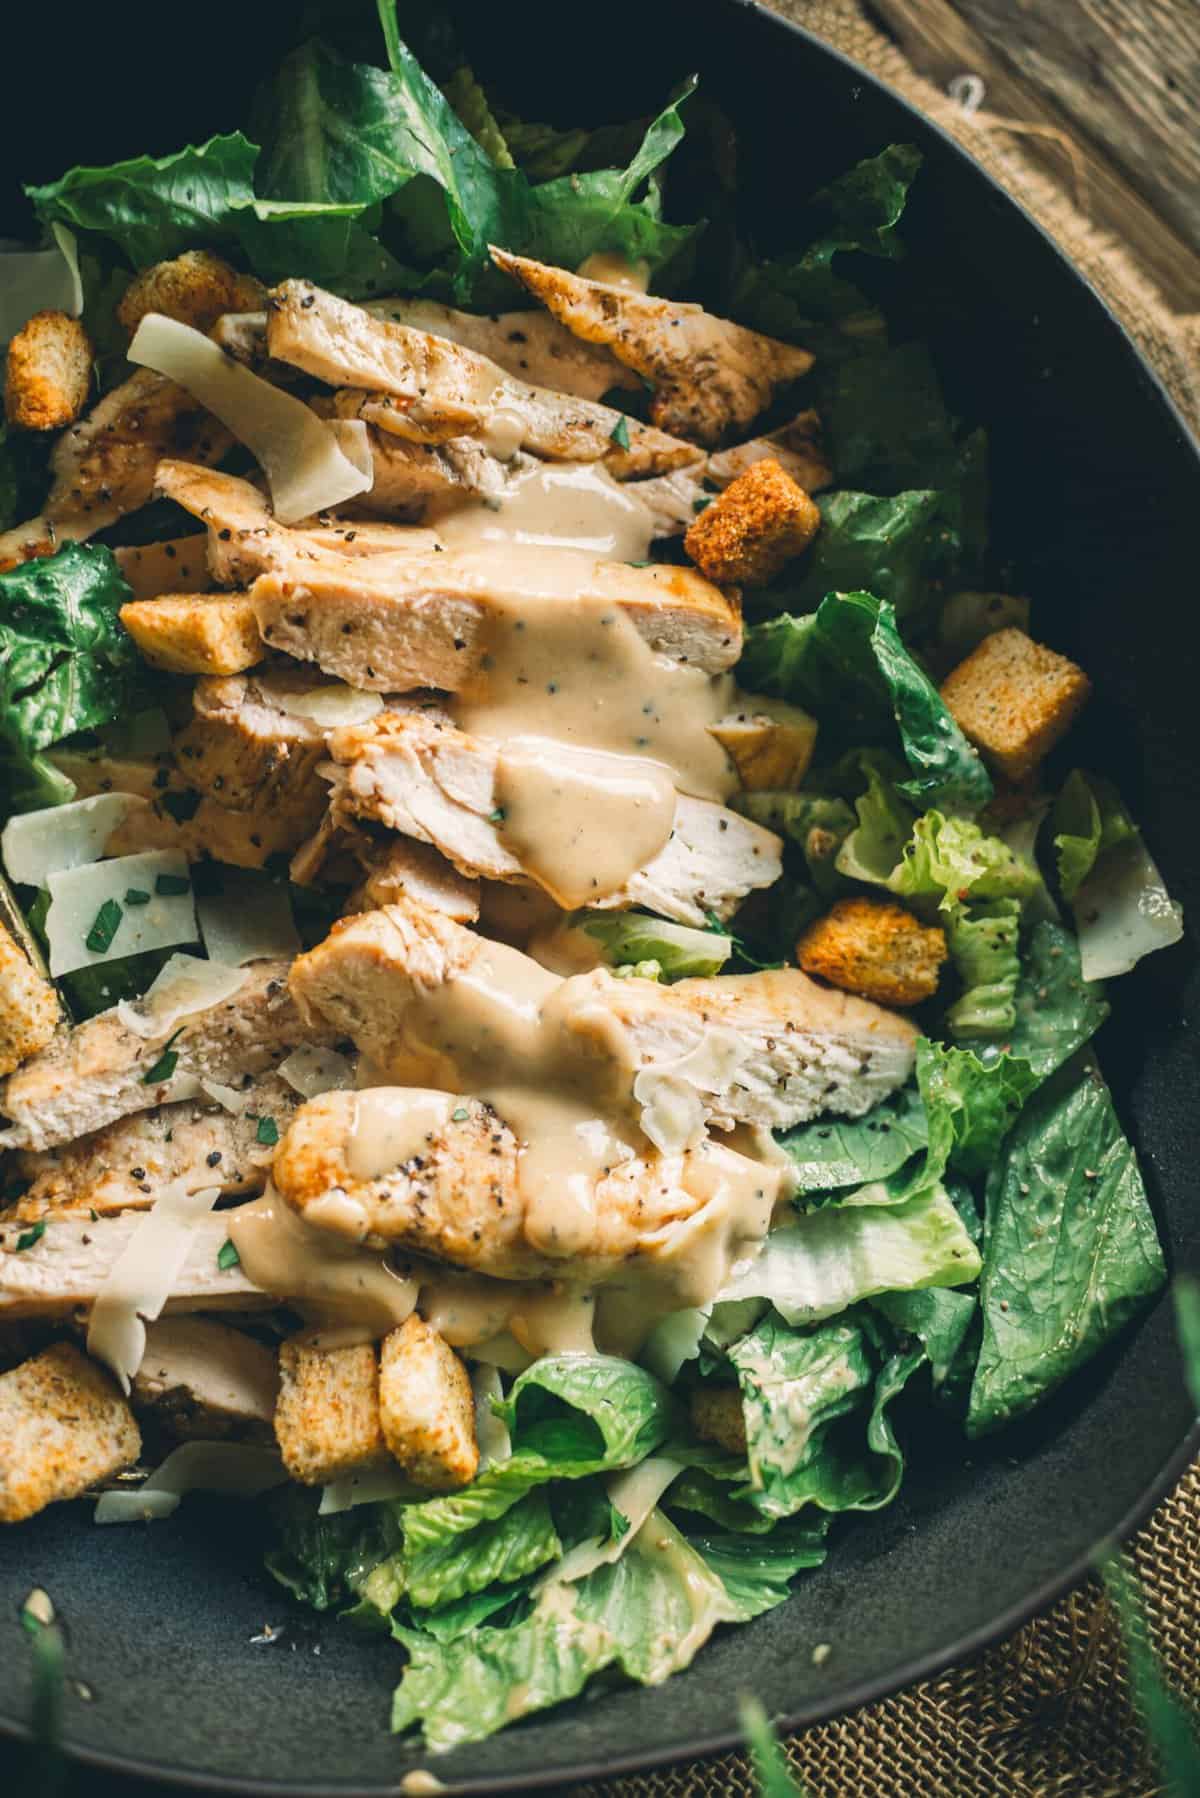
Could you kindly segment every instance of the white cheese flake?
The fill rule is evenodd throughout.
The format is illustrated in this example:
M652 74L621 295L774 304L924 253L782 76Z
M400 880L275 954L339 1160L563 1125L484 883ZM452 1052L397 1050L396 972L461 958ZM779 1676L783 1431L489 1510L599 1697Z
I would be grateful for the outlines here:
M227 1000L243 986L248 976L244 970L225 963L185 954L175 954L170 957L140 1000L134 1002L124 1001L116 1007L119 1020L135 1034L148 1040L168 1034L182 1018L204 1012Z
M301 1045L279 1065L278 1074L304 1098L310 1099L329 1091L355 1089L356 1068L349 1058L333 1050L314 1045Z
M267 1446L235 1442L198 1440L181 1444L135 1489L115 1489L100 1495L93 1518L96 1524L154 1521L173 1514L186 1493L199 1490L251 1499L284 1482L287 1476L277 1451Z
M37 887L45 886L48 875L100 861L109 838L132 812L149 810L149 802L138 794L111 792L10 817L0 836L0 851L10 881Z
M258 959L291 957L299 953L301 946L286 883L255 871L227 868L222 871L220 891L201 895L197 902L198 920L207 952L213 960L237 967Z
M45 920L50 975L55 978L76 969L197 940L198 930L187 858L177 851L151 851L51 873L46 882L51 901Z
M210 1211L221 1193L218 1186L192 1192L180 1181L166 1185L151 1208L140 1220L123 1251L99 1286L88 1323L87 1351L110 1368L126 1395L146 1350L145 1322L155 1320L163 1310L174 1281L188 1257L193 1230Z

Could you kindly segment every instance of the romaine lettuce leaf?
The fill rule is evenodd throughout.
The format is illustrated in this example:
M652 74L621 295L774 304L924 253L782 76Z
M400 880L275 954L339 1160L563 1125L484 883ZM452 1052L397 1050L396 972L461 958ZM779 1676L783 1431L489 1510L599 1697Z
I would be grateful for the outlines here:
M278 1546L267 1553L264 1564L276 1580L304 1602L320 1611L343 1605L358 1595L371 1572L400 1546L399 1526L384 1505L369 1505L330 1515L317 1514L318 1494L290 1485L267 1502L279 1536Z
M586 913L577 926L602 947L606 960L616 968L648 962L656 964L660 977L667 981L688 977L717 975L733 952L733 938L716 931L698 930L639 912L605 913Z
M748 631L738 677L745 686L794 701L818 717L823 730L852 746L899 741L911 775L899 783L900 791L920 807L937 804L971 811L982 807L991 796L992 786L983 764L945 708L936 688L906 650L897 630L892 606L866 592L828 593L815 613L805 617L784 615L754 626Z
M1068 776L1055 803L1052 820L1060 888L1065 899L1072 901L1100 858L1120 844L1137 837L1137 830L1115 787L1108 781L1077 769Z
M109 549L71 544L53 556L40 558L0 574L0 781L9 810L30 808L31 803L55 803L71 797L71 787L38 754L68 735L102 726L145 705L149 678L132 640L119 624L118 611L131 596Z
M947 1121L951 1132L948 1164L969 1177L986 1171L1017 1114L1042 1078L1029 1063L1015 1055L991 1050L983 1060L971 1050L946 1046L921 1037L917 1045L917 1078L932 1138Z
M992 1041L1011 1032L1015 1022L1015 995L1020 970L1018 944L1021 910L1015 897L981 901L952 909L945 923L949 954L965 990L945 1013L944 1026L955 1041Z
M1120 1129L1108 1090L1093 1072L1063 1070L1022 1112L988 1178L984 1265L981 1287L983 1338L966 1422L973 1437L997 1429L1036 1406L1124 1326L1165 1281L1165 1262L1133 1149Z
M823 1515L812 1521L778 1521L768 1535L727 1532L687 1536L690 1545L719 1577L735 1608L734 1621L747 1621L783 1602L789 1594L790 1583L800 1571L823 1564L826 1554L825 1536L829 1521Z
M58 222L94 238L108 239L135 269L190 249L227 247L236 243L238 210L251 202L257 146L238 131L160 158L142 156L106 167L76 167L54 182L25 189L40 220L47 225Z
M908 1085L881 1102L859 1120L824 1119L778 1134L776 1139L791 1159L801 1195L821 1194L880 1181L898 1172L912 1157L928 1147L929 1135L925 1106L918 1092Z
M930 1364L932 1381L935 1388L945 1383L962 1348L977 1311L977 1300L973 1293L930 1288L879 1295L870 1302L888 1321L897 1332L920 1340Z
M1046 1079L1092 1037L1110 1013L1103 986L1082 978L1079 944L1071 933L1053 921L1043 920L1036 924L1022 952L1022 970L1016 988L1015 1022L1007 1040L1011 1054L1028 1062L1040 1079Z
M419 1547L407 1532L399 1564L404 1592L412 1605L419 1609L437 1608L497 1584L510 1584L560 1556L562 1547L544 1490L532 1490L499 1517L482 1522L470 1531Z
M899 617L906 620L923 612L929 597L927 578L938 542L940 494L927 489L908 490L887 498L855 490L834 489L820 495L821 528L798 574L790 570L780 581L753 596L756 611L814 612L827 593L869 591L893 604Z
M967 1284L980 1272L980 1257L944 1187L934 1178L931 1185L922 1182L913 1196L897 1200L884 1186L870 1186L772 1231L758 1257L722 1290L721 1299L763 1297L791 1324L800 1324L831 1317L858 1301L886 1291Z

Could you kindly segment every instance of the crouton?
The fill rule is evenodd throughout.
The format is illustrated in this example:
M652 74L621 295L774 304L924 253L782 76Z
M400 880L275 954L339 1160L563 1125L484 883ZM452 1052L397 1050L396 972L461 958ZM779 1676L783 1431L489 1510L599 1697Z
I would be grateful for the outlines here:
M464 1364L437 1331L415 1313L383 1340L379 1389L383 1434L388 1449L414 1483L436 1491L467 1485L478 1470L479 1454L476 1438L472 1389Z
M233 675L261 662L265 652L253 608L246 593L184 594L132 601L121 608L120 619L149 663L171 673Z
M754 463L706 507L689 526L684 542L686 552L702 573L715 583L754 586L766 584L794 557L808 547L822 522L817 506L776 460L768 458Z
M745 1421L740 1392L736 1387L698 1387L691 1395L689 1408L692 1425L701 1440L712 1441L732 1454L745 1454L747 1443Z
M890 901L858 897L842 899L803 933L796 946L797 962L807 974L819 976L835 986L884 1005L906 1007L928 998L937 990L939 969L947 954L946 938L941 928L924 926L903 907Z
M377 1351L372 1343L325 1349L295 1337L283 1343L279 1351L280 1390L274 1417L275 1434L289 1477L303 1484L319 1485L380 1462L386 1457L380 1421L379 1374Z
M52 1502L78 1497L91 1485L135 1461L141 1449L141 1437L132 1412L110 1375L68 1343L58 1343L0 1377L0 1522L18 1522L33 1515Z
M28 430L45 431L61 429L80 417L90 388L93 353L91 342L81 322L60 311L44 311L34 314L8 345L5 401L7 417L12 424Z
M49 1043L62 1019L62 1012L55 990L48 980L35 969L7 928L0 922L0 1077L12 1073L20 1064Z
M1026 779L1064 734L1085 703L1092 688L1086 673L1068 659L1033 641L1015 626L991 633L947 677L941 688L942 699L962 730L990 764L1016 785Z
M730 716L709 727L710 733L726 749L733 762L743 791L789 790L799 786L811 762L818 733L817 721L798 707L779 701L762 701L754 699L755 710Z
M119 322L132 335L145 315L157 312L206 333L224 313L253 311L263 305L266 290L251 276L240 274L222 259L206 251L189 251L171 260L158 263L141 272L127 288L116 309Z

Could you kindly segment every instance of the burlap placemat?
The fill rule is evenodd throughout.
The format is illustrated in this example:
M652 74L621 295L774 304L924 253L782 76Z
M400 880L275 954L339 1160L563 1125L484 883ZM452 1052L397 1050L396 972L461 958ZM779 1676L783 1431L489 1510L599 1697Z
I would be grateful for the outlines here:
M1131 1707L1115 1622L1102 1590L1090 1580L996 1648L886 1701L796 1737L787 1744L789 1761L812 1798L1148 1798L1159 1788ZM1193 428L1200 429L1200 318L1173 315L1138 267L1113 239L1093 226L1056 182L1022 153L1020 133L982 108L971 114L919 75L854 0L774 0L777 10L825 38L931 115L1037 216L1126 324ZM1200 1461L1196 1462L1131 1547L1144 1590L1149 1627L1171 1683L1196 1702L1200 1697ZM747 1798L756 1789L743 1756L731 1757L572 1789L570 1798Z

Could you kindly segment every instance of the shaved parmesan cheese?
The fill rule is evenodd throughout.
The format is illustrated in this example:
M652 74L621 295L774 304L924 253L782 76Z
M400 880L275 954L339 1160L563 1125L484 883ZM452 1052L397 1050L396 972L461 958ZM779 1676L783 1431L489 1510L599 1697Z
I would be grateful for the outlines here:
M200 331L153 312L142 319L127 353L131 362L151 368L181 384L249 448L268 477L275 514L283 524L329 509L369 489L373 482L373 465L365 426L359 421L323 421L296 397L277 388L235 360Z
M198 897L197 910L200 928L208 954L213 960L237 967L254 960L295 956L301 948L286 883L254 871L229 868L223 870L220 891Z
M634 1080L634 1099L641 1108L640 1125L646 1135L663 1153L678 1153L696 1146L703 1138L707 1112L701 1095L723 1091L734 1079L747 1051L733 1031L717 1027L707 1030L691 1050L673 1060L642 1067Z
M0 344L7 344L36 312L47 310L64 312L77 318L83 310L83 292L78 263L75 236L58 223L51 226L53 246L33 251L14 250L0 253Z
M1169 895L1160 872L1139 834L1107 852L1077 893L1072 905L1079 941L1083 980L1104 981L1130 971L1143 956L1178 942L1183 934L1182 909Z
M402 1473L398 1464L349 1474L324 1486L317 1514L321 1516L336 1514L363 1504L390 1499L415 1500L427 1497L429 1491L418 1487Z
M611 1477L607 1483L609 1502L626 1520L628 1528L610 1539L590 1538L579 1543L534 1586L535 1593L551 1581L576 1581L595 1571L598 1567L616 1562L634 1538L669 1486L682 1470L680 1464L666 1457L651 1457L631 1469Z
M502 1418L497 1415L492 1406L492 1400L502 1400L504 1395L498 1366L488 1363L479 1363L471 1370L471 1382L474 1399L476 1436L480 1456L479 1471L494 1463L509 1460L512 1452L509 1431Z
M199 1085L202 1091L233 1116L241 1116L246 1109L247 1101L247 1093L207 1078L200 1077Z
M103 857L106 842L131 812L149 810L149 800L131 793L111 792L11 817L0 835L0 850L8 876L13 882L42 887L50 874L96 862Z
M174 1281L187 1259L193 1230L210 1211L221 1192L218 1186L190 1193L182 1182L172 1182L164 1188L148 1212L141 1217L125 1248L99 1286L88 1323L87 1351L110 1368L128 1397L132 1377L142 1362L146 1341L145 1320L154 1321L161 1313Z
M224 963L185 954L175 954L170 957L140 1000L136 1002L122 1002L117 1008L118 1017L123 1025L142 1038L151 1039L169 1033L182 1018L206 1011L223 1002L239 990L248 978L244 970Z
M50 874L46 881L51 901L44 924L49 950L49 968L53 978L83 967L196 940L198 933L187 859L177 851L153 851L95 863ZM92 938L102 946L90 948L87 940L100 923L102 911L114 928ZM158 882L187 883L183 892L158 892ZM129 891L150 895L145 902L130 904L125 897Z
M278 1072L287 1083L306 1100L327 1092L337 1090L355 1090L355 1068L350 1059L336 1051L312 1045L303 1045L294 1051L279 1065Z
M265 1446L224 1441L191 1441L178 1446L138 1489L117 1489L101 1494L93 1519L98 1524L152 1521L171 1515L187 1492L196 1490L252 1498L284 1482L287 1477L277 1450Z
M281 695L277 704L287 713L307 719L324 729L333 729L367 722L383 709L383 695L356 690L342 683L322 686L315 686L309 690Z

